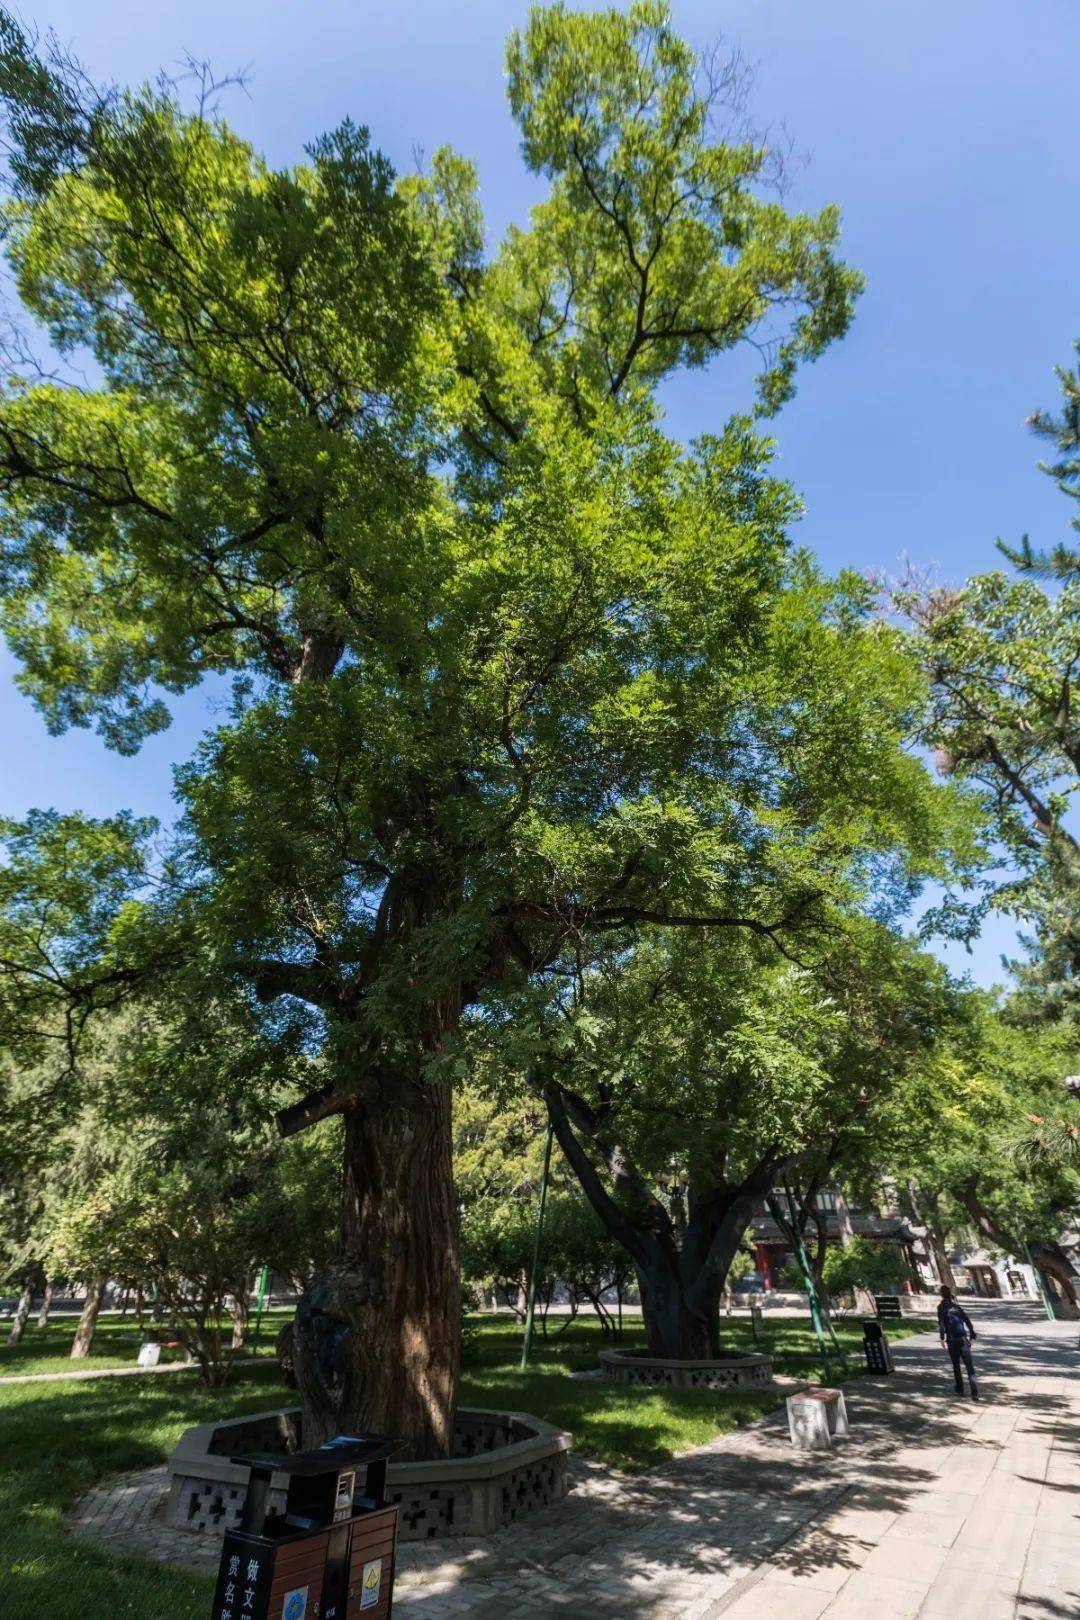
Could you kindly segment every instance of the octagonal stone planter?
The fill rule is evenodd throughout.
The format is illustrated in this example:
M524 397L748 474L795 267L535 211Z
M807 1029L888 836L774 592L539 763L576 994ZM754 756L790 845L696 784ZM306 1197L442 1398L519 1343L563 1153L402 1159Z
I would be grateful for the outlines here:
M761 1389L772 1385L772 1357L751 1352L730 1352L718 1358L697 1360L656 1357L646 1350L624 1349L609 1349L600 1352L601 1369L605 1378L621 1383L652 1387L697 1388L721 1390Z
M487 1534L562 1499L568 1490L567 1463L573 1437L529 1414L461 1408L456 1416L454 1457L443 1461L390 1463L386 1496L399 1506L399 1541L414 1541L447 1536ZM169 1459L170 1491L164 1517L173 1526L203 1533L221 1533L239 1525L250 1470L229 1460L237 1454L280 1450L285 1455L301 1448L300 1408L288 1408L192 1427L183 1434ZM284 1486L271 1488L271 1505L284 1505Z

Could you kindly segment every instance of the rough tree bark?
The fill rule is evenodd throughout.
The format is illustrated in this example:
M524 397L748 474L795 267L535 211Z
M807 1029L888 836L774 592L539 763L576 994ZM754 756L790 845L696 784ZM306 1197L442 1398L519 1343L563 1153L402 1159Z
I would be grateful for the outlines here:
M249 1314L248 1293L248 1277L240 1279L235 1292L231 1297L230 1312L233 1324L230 1350L236 1352L243 1348L247 1339Z
M294 1338L296 1373L302 1408L304 1447L316 1446L339 1433L382 1432L406 1441L414 1458L437 1458L451 1454L460 1345L460 1289L457 1236L458 1219L452 1169L451 1098L448 1089L407 1077L389 1077L376 1093L370 1088L346 1110L345 1180L339 1257L308 1285L298 1306Z
M754 1196L746 1187L723 1185L689 1201L688 1219L680 1243L675 1234L655 1233L643 1259L635 1263L649 1347L653 1354L694 1359L714 1357L720 1354L720 1303L726 1278L752 1214Z
M50 1279L45 1286L42 1300L37 1319L37 1326L41 1328L47 1327L54 1291L54 1284Z
M556 1137L587 1198L613 1238L622 1245L635 1265L649 1350L652 1354L677 1359L707 1359L720 1354L720 1303L726 1277L752 1214L754 1200L765 1193L779 1166L770 1156L740 1183L726 1182L719 1174L713 1187L687 1189L685 1223L676 1223L668 1207L650 1191L625 1151L607 1137L597 1117L582 1099L563 1085L552 1083L543 1088ZM578 1137L575 1126L587 1136L607 1165L616 1191L625 1195L620 1203L611 1196Z
M838 1186L835 1191L837 1220L839 1240L842 1247L847 1248L851 1247L854 1241L854 1232L850 1209L842 1189Z
M996 1247L1016 1257L1023 1255L1026 1246L1021 1238L1004 1227L983 1203L978 1193L978 1176L972 1175L963 1183L951 1189L955 1199L970 1215L981 1235ZM1033 1263L1046 1279L1051 1279L1064 1299L1064 1304L1070 1317L1080 1316L1080 1308L1074 1283L1075 1273L1057 1243L1044 1240L1032 1240L1028 1246Z
M910 1206L916 1224L925 1228L927 1249L937 1277L939 1285L955 1289L955 1278L938 1225L938 1196L923 1193L912 1179L907 1183Z
M103 1299L107 1279L104 1275L98 1274L91 1278L70 1352L71 1359L83 1359L89 1356Z
M39 1268L35 1268L29 1275L19 1297L13 1319L9 1337L9 1345L19 1345L23 1337L32 1305L33 1296L41 1274Z

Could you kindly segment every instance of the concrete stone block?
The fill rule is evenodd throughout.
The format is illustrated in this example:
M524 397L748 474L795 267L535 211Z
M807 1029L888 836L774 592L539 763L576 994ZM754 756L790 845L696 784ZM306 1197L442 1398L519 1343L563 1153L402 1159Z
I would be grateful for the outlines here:
M786 1406L791 1443L799 1450L828 1450L834 1438L846 1436L849 1427L845 1400L842 1390L811 1390L786 1399Z

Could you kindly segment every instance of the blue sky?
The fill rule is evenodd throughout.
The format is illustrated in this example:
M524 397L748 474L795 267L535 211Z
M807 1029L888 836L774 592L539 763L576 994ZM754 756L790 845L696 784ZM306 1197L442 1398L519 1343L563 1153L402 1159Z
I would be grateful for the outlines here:
M798 535L832 569L847 565L897 572L908 558L953 579L995 564L994 537L1053 540L1065 534L1065 503L1035 466L1039 449L1021 425L1033 407L1055 404L1054 364L1067 362L1079 330L1080 213L1075 196L1076 74L1080 51L1080 6L1066 0L674 0L675 24L695 43L727 38L757 66L753 110L759 124L784 127L794 144L788 205L813 208L834 200L844 212L844 253L869 279L851 334L802 377L798 397L776 421L780 468L802 492L808 509ZM248 69L248 90L228 96L228 116L276 163L296 160L306 142L347 115L364 124L400 169L446 142L477 159L492 236L526 212L537 186L522 167L503 92L504 35L528 10L519 0L303 0L151 0L53 0L46 6L23 5L24 18L54 30L98 79L142 80L190 55L209 58L218 70ZM19 814L32 804L105 813L122 806L168 818L172 763L186 756L209 716L201 694L179 704L175 725L132 760L120 760L83 732L53 740L12 683L14 666L0 654L1 813ZM666 398L672 430L685 437L715 427L746 398L744 368L724 363L674 384ZM1000 977L999 958L1013 934L998 923L969 957L950 951L949 959L984 983Z

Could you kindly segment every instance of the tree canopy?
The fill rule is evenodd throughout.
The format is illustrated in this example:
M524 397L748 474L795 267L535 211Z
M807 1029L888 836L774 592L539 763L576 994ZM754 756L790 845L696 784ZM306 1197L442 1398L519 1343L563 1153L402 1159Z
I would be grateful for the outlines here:
M456 1375L458 1307L450 1087L462 1066L462 1022L543 1006L553 977L667 932L755 942L779 994L806 1000L792 963L864 914L894 925L922 881L973 859L977 840L955 790L935 785L912 744L926 689L900 632L875 618L871 588L852 575L830 582L789 540L799 500L775 474L758 419L791 396L797 370L846 331L861 280L838 256L838 211L798 214L767 192L768 146L724 125L731 78L676 37L662 4L591 14L537 7L508 44L509 95L527 166L548 184L543 200L488 253L474 166L443 150L426 174L398 182L364 128L347 123L312 142L304 163L272 169L205 98L190 106L177 86L95 89L70 62L40 55L8 14L0 27L0 93L10 150L4 243L24 308L52 347L46 372L25 365L0 388L0 612L26 690L53 728L92 726L125 752L168 723L169 699L214 675L230 682L230 708L177 775L180 827L157 849L139 824L35 820L8 831L15 862L4 970L16 1025L46 992L66 1038L101 1001L162 978L215 975L252 1010L304 1031L307 1090L279 1113L286 1133L344 1114L345 1182L339 1255L308 1288L297 1321L297 1367L309 1439L359 1424L410 1436L421 1455L449 1446ZM742 343L762 355L755 398L686 447L666 434L657 390L677 368L709 364ZM34 874L56 879L68 837L101 850L102 891L70 887L67 917L45 907L51 967L36 960Z

